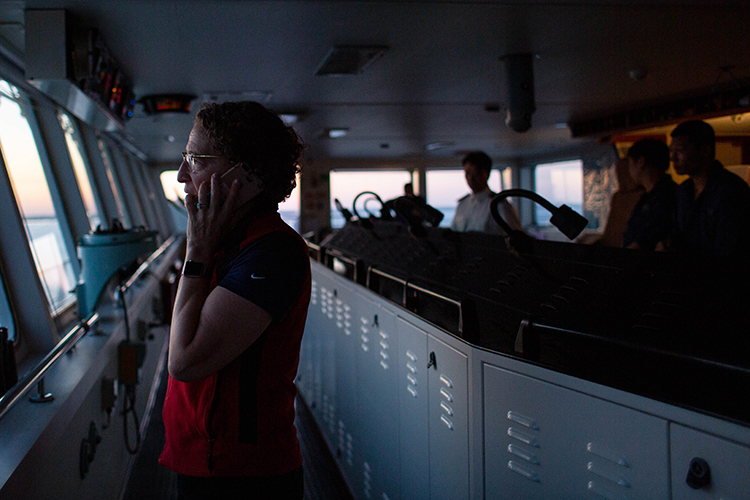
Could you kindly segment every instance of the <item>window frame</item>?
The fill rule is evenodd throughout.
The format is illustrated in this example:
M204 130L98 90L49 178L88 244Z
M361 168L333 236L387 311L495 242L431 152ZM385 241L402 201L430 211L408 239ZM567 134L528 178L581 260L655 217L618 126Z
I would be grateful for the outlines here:
M50 158L50 150L45 139L50 141L49 134L45 135L37 111L52 110L49 106L36 106L27 92L10 80L4 80L17 89L19 96L15 101L18 105L21 113L26 121L36 148L43 174L47 184L57 224L60 230L64 255L60 255L69 267L72 274L72 286L75 287L82 266L77 258L76 236L70 214L65 205L66 201L59 185L59 174L54 167ZM77 300L73 297L63 299L61 303L56 304L47 299L45 279L37 272L36 261L33 256L34 251L29 240L26 223L13 191L11 182L11 198L14 202L24 230L24 240L32 258L33 271L37 278L37 282L42 292L42 297L49 315L54 324L53 335L60 335L63 328L67 326L73 321L77 307ZM57 124L52 129L56 131L57 137L63 140L61 127ZM49 113L40 119L44 121L50 118ZM9 175L7 165L3 164L6 175ZM57 122L57 116L53 113L53 119ZM70 165L70 172L72 176L72 165Z
M130 162L125 151L108 143L109 156L112 160L114 169L115 181L118 185L121 193L127 193L131 196L123 196L122 200L128 211L130 218L131 228L136 227L143 227L148 228L149 222L141 200L141 196L136 188L130 166Z
M17 203L4 158L0 154L0 211L3 215L0 219L0 231L4 235L0 240L0 260L2 264L4 283L9 306L15 322L15 341L18 349L16 358L23 361L30 353L47 352L52 349L60 338L60 328L68 325L66 319L77 309L75 301L57 316L53 317L51 305L47 299L34 259L22 215ZM17 88L19 92L29 104L28 109L34 101L23 85L4 74L0 74L1 78ZM35 143L39 140L38 134L30 124ZM46 147L39 153L44 167ZM14 300L21 296L24 300ZM20 240L26 243L19 245Z
M106 214L98 184L95 181L94 173L91 164L91 160L80 130L80 124L78 119L62 108L57 108L56 113L59 121L59 115L65 115L69 121L72 129L71 134L73 140L76 144L83 163L83 167L87 176L99 220L102 227L107 227L106 222ZM63 137L70 160L70 166L73 172L81 199L87 220L92 231L97 229L91 223L85 202L83 200L83 193L80 192L80 187L79 180L73 160L70 156L69 146L65 136L66 132L63 128ZM60 122L60 127L62 130L62 125Z
M124 228L130 228L134 227L133 219L131 212L130 204L126 199L124 195L124 186L120 179L120 173L113 152L116 148L113 148L108 139L99 133L95 133L96 139L96 146L101 156L102 168L106 177L110 192L112 192L112 205L117 215L117 217L110 213L110 219L117 218Z
M7 292L7 287L5 283L5 273L3 268L2 261L0 261L0 310L3 310L8 317L9 323L7 324L0 321L0 326L8 328L9 337L15 344L17 340L16 333L16 321L14 309L8 293Z

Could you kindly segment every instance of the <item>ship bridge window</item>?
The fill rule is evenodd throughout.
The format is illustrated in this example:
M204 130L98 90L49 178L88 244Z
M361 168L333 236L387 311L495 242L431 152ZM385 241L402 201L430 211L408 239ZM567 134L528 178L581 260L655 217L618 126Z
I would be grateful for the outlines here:
M15 326L14 321L10 307L2 278L0 275L0 327L4 327L7 328L10 339L15 339Z
M556 206L565 204L580 214L583 214L583 164L581 160L572 160L536 165L534 173L535 192L542 196ZM551 226L549 221L551 214L543 208L534 206L534 221L537 226Z
M182 184L177 181L178 170L165 170L160 175L160 179L164 193L166 198L172 202L180 205L184 205L184 199L185 195Z
M288 198L280 203L279 204L279 213L282 219L292 228L299 232L300 228L299 222L300 218L300 174L297 174L296 181L296 186Z
M115 202L120 222L126 227L132 227L132 223L124 205L123 198L123 194L120 188L120 183L113 165L111 154L107 145L101 138L98 138L97 143L105 169L110 186Z
M184 199L185 195L182 184L177 181L178 170L167 170L160 173L160 180L164 194L169 202L169 214L171 218L173 226L177 231L182 232L186 231L187 225L187 212L184 206Z
M412 182L412 173L407 170L358 170L356 171L330 171L330 180L331 228L340 228L344 226L345 222L344 218L336 208L334 200L338 199L344 207L353 213L352 204L356 196L364 191L371 191L377 194L384 202L404 195L404 185ZM380 216L380 205L370 197L369 202L364 195L357 202L357 210L362 217L366 217L365 208L376 216Z
M91 182L90 167L87 163L86 156L83 149L80 134L73 120L65 113L60 111L58 117L65 136L66 143L68 148L75 175L88 218L92 229L96 229L101 223L100 211Z
M69 293L75 286L74 272L63 238L61 228L41 161L40 155L29 124L23 112L31 107L26 105L22 110L21 102L24 98L15 87L0 79L0 147L24 224L38 273L53 313L56 313L66 306L75 301L75 296Z
M443 213L444 217L440 224L441 227L450 227L453 220L459 199L470 193L465 177L463 169L451 169L447 170L426 170L426 202ZM493 167L488 182L488 186L492 191L497 192L511 188L511 168L498 169Z

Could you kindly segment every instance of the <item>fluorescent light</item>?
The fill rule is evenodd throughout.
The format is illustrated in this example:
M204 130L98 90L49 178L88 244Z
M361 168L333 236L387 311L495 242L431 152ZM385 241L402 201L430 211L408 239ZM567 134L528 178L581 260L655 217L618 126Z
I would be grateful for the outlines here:
M332 129L327 129L327 133L328 137L334 139L341 138L347 135L348 131L348 128L330 128Z
M444 148L454 146L456 142L448 141L439 141L435 142L424 145L424 148L426 151L430 151Z
M285 125L289 126L293 125L299 120L299 116L295 114L278 114L279 118L283 121Z

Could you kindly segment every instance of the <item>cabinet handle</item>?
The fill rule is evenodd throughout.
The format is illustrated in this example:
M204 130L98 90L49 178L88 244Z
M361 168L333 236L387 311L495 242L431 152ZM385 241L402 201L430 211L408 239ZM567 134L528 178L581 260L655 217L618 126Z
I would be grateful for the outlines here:
M427 365L427 369L432 368L430 367L435 367L437 370L435 353L430 351L429 359L429 361Z

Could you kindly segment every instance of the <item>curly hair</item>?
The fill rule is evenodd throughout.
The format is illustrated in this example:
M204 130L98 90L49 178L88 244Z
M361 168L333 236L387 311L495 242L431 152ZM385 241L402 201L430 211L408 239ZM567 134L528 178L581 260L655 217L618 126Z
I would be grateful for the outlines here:
M195 124L202 128L212 146L218 154L242 163L246 171L256 174L264 184L268 198L275 203L279 203L288 197L296 186L296 175L301 171L298 162L306 146L292 127L287 127L278 116L257 102L246 101L242 102L205 103L196 115Z

